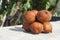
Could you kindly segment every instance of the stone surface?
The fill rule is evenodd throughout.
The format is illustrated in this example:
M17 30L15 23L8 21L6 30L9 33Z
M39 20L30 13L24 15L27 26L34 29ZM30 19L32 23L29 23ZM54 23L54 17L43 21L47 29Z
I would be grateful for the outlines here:
M53 29L52 33L43 33L37 34L33 34L26 32L22 29L22 25L15 26L5 27L0 27L0 40L60 40L60 21L53 21L51 22Z

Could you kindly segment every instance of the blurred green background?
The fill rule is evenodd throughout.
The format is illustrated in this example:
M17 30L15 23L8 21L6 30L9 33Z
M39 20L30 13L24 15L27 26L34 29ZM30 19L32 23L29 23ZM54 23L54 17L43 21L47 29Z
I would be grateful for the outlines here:
M5 26L18 25L22 24L23 20L23 16L22 16L25 11L26 13L26 11L35 9L38 10L48 10L52 12L53 16L60 16L60 0L0 0L0 26Z

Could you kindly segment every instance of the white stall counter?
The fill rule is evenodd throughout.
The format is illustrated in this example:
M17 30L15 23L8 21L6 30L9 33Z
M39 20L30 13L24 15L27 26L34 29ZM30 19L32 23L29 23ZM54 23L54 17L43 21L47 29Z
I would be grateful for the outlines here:
M51 22L53 29L52 33L46 33L34 34L26 32L22 29L22 25L15 26L5 27L0 27L0 40L60 40L60 21L53 21L55 22Z

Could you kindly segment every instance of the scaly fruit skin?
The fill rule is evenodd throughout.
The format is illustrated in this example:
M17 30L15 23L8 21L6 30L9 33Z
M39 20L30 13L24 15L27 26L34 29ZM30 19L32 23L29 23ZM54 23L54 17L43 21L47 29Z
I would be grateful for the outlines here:
M43 24L43 28L45 33L52 32L52 26L50 22L44 22Z
M32 10L30 11L34 12L35 16L37 16L38 11L36 10Z
M27 11L24 15L24 20L25 20L29 23L33 23L35 21L35 17L36 17L34 13L35 12L30 11Z
M22 27L25 31L29 32L30 30L30 24L28 24L25 20L23 23L23 27Z
M42 10L38 12L37 17L38 21L43 22L41 23L46 22L47 22L51 20L52 16L51 12L50 12L46 10Z
M31 24L30 29L32 33L37 34L41 33L43 30L43 25L42 24L38 22L35 22Z

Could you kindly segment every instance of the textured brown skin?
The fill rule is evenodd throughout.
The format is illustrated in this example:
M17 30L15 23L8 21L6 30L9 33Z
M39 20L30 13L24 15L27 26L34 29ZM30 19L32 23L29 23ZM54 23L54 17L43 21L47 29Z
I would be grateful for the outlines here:
M32 33L37 34L41 33L43 30L43 25L42 24L38 22L35 22L31 24L30 29Z
M51 12L50 12L46 10L42 10L38 12L37 17L38 21L42 22L46 22L51 20L52 16Z
M32 10L30 11L34 12L35 16L35 21L39 21L37 19L37 15L38 11L36 10Z
M25 20L23 23L23 27L22 27L25 31L29 32L30 30L30 24L28 24Z
M35 16L37 16L38 11L36 10L32 10L30 11L34 12Z
M45 33L53 32L52 31L52 26L50 22L44 22L43 27Z
M35 12L30 11L27 11L24 15L24 20L25 20L29 23L31 23L35 21L35 17L36 17L34 13Z

